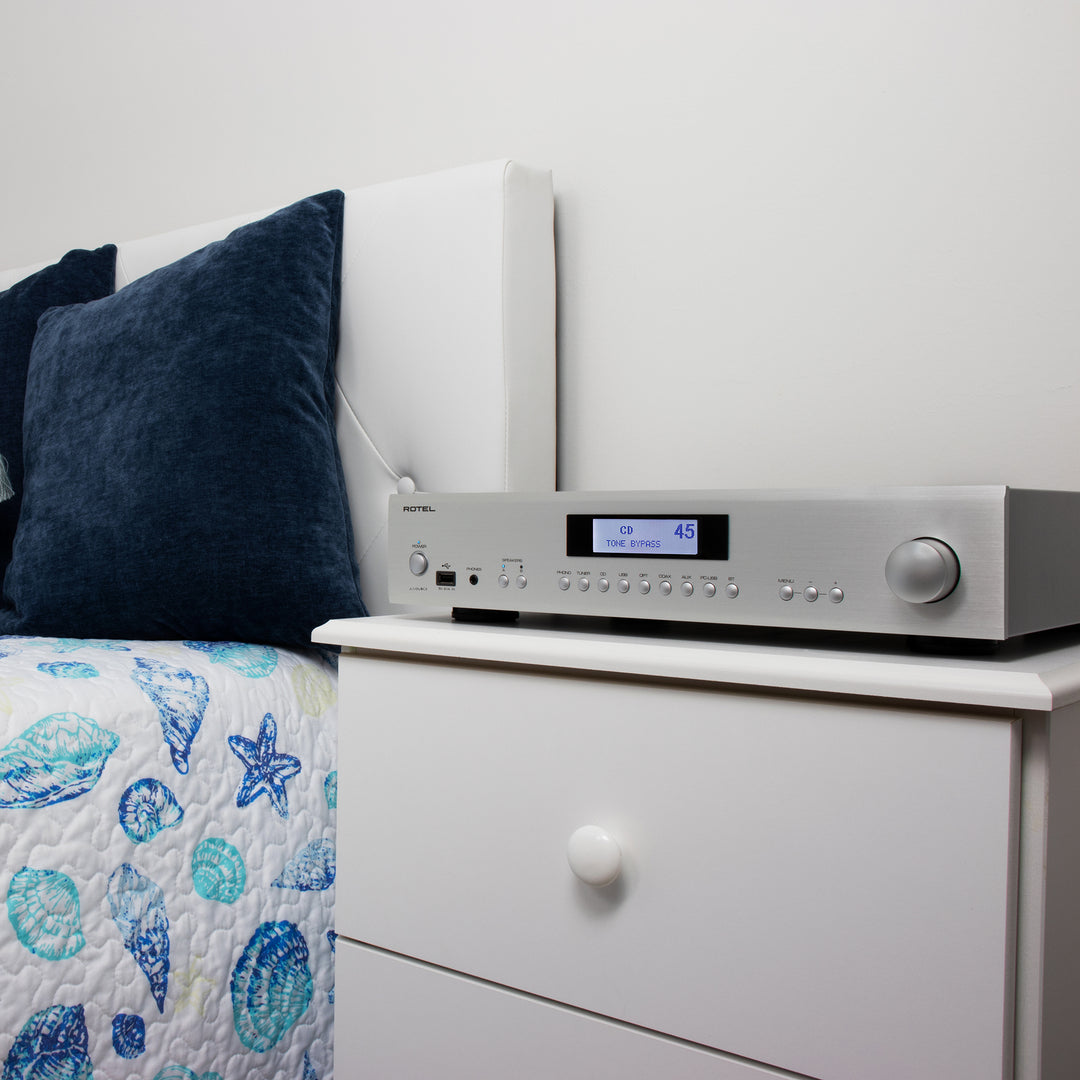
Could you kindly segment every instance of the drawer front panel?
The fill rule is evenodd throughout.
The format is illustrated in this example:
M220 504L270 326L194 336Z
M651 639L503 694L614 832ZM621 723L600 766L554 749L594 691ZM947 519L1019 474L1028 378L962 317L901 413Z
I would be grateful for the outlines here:
M338 932L352 938L783 1068L836 1080L1002 1077L1011 1020L1014 775L1018 751L1016 726L1004 720L823 699L806 700L729 692L687 684L632 683L527 671L404 662L359 656L342 657L340 706ZM603 826L621 848L621 873L606 887L587 886L570 871L566 843L583 824Z
M336 1073L347 1080L504 1080L655 1080L666 1077L681 1080L792 1080L792 1076L680 1043L387 954L340 939L337 954L335 1046Z

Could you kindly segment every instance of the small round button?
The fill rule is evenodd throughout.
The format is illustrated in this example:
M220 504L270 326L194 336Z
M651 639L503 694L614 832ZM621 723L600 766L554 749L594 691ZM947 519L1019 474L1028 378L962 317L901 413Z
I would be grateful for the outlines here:
M804 590L803 594L804 598L807 602L814 602L818 599L819 593L818 589L812 586L808 586Z
M415 551L410 555L409 562L409 568L411 573L415 576L420 576L424 574L430 565L427 557L423 552Z
M619 578L617 585L618 592L624 594L628 592L630 588L630 583L628 579L624 578Z
M561 591L568 591L572 582L568 576L561 576L558 580L558 586Z
M651 590L651 585L648 579L641 579L638 584L638 590L641 595L647 595Z
M606 593L610 587L610 583L608 579L603 577L598 580L597 587L599 592Z
M739 587L736 583L732 582L725 585L725 595L731 599L737 598L739 594Z
M708 582L704 584L703 589L704 595L709 598L715 597L716 591L716 586L714 582Z
M694 586L692 582L688 581L683 581L680 586L680 592L685 597L689 597L693 595L694 591Z
M837 604L842 602L844 598L844 594L843 589L834 586L829 592L828 596L830 601Z
M500 574L497 579L499 587L503 588L507 588L509 585L509 577L505 574Z
M515 581L516 587L520 589L524 589L528 583L527 578L524 574L517 576Z
M782 585L779 590L779 595L782 600L789 601L794 597L794 589L789 585Z
M672 590L672 584L670 580L664 579L659 583L659 590L661 594L666 596L671 594Z
M587 592L591 584L589 578L585 577L578 578L577 586L580 592Z

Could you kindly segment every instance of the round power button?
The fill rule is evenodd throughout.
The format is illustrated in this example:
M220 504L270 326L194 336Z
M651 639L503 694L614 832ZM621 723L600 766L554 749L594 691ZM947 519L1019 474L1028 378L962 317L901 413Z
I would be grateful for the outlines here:
M423 553L419 551L415 551L410 555L409 562L409 568L411 573L415 576L420 576L424 574L428 568L429 564L427 556Z

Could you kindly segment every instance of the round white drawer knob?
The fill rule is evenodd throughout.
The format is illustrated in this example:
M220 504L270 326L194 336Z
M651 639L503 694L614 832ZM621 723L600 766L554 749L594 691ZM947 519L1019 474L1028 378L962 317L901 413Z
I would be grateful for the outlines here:
M601 888L611 883L620 875L622 854L619 845L607 831L596 825L586 825L575 831L569 839L567 850L568 861L575 875L586 884Z

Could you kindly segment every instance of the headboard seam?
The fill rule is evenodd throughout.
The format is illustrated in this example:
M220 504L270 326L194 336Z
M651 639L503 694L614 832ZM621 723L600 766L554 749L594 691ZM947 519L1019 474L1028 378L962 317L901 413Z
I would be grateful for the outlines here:
M500 319L501 356L503 369L503 461L504 475L503 484L504 490L509 490L511 477L510 456L510 370L507 361L507 249L507 186L512 162L508 161L504 165L502 175L503 196L501 200L502 217L500 241Z

